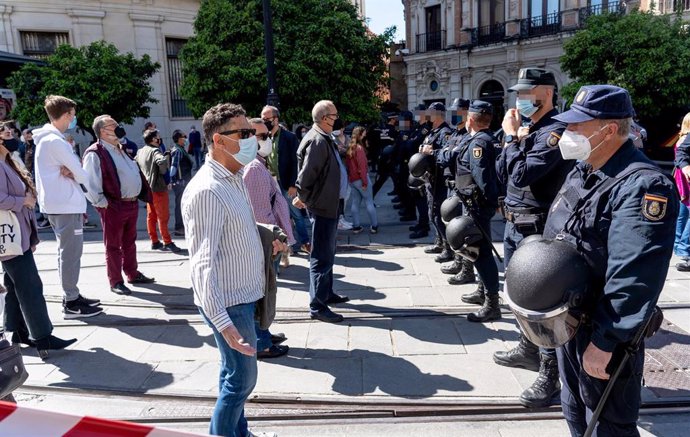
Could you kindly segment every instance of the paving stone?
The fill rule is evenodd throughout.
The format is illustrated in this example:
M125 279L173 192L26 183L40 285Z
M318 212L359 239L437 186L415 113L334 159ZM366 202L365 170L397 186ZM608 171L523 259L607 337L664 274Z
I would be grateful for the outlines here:
M391 319L384 319L382 320L362 320L350 322L350 335L349 350L358 352L361 356L366 357L371 352L389 356L393 356L393 348L391 334ZM354 356L353 352L350 356Z
M174 325L166 327L162 334L139 358L141 360L145 362L152 362L173 361L177 362L198 360L201 361L209 361L219 359L219 355L211 328L205 325Z
M216 360L212 361L202 361L201 359L192 361L181 361L167 360L155 364L154 370L142 384L142 388L151 393L169 393L173 392L182 393L190 393L207 392L210 394L217 394L218 390L218 377L220 369L220 357L216 351Z
M419 355L431 355L462 354L466 353L452 319L423 319L412 318L408 319L393 319L392 324L392 331L393 345L396 356Z
M416 307L424 307L428 306L432 307L437 306L445 306L446 302L441 295L436 289L435 287L411 287L410 292L412 300L412 305Z
M304 356L308 358L345 358L349 356L349 332L350 328L348 324L344 322L338 324L326 323L315 321L309 324L309 329L307 346L306 351Z

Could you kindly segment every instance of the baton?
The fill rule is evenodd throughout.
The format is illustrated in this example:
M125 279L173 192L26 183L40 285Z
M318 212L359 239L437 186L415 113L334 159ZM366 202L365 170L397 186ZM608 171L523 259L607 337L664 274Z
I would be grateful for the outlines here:
M469 216L472 218L483 236L489 243L491 247L493 252L501 263L504 263L502 258L493 244L491 237L487 233L482 227L477 219L472 212L472 206L463 196L459 196L463 203L467 208Z

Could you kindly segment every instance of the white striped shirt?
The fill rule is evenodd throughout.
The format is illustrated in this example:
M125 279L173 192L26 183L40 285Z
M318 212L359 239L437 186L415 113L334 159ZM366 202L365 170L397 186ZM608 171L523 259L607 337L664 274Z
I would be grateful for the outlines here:
M226 308L259 300L263 295L265 278L262 246L246 188L243 182L242 173L234 174L207 155L205 163L186 187L181 202L186 242L189 249L191 274L195 304L201 308L219 332L232 324Z

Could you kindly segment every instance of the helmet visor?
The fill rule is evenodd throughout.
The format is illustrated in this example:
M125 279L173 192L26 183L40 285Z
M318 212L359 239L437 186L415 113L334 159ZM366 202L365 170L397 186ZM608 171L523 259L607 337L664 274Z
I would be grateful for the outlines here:
M568 305L566 304L545 312L527 310L516 305L512 302L506 292L506 299L525 337L533 343L538 346L546 348L556 348L563 345L573 338L581 322L581 318L571 312Z

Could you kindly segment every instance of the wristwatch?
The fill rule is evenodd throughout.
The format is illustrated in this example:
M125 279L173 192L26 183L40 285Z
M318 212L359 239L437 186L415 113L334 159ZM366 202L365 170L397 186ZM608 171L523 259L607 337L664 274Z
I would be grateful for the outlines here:
M505 144L510 144L515 143L519 140L518 139L516 135L509 135L511 134L504 136Z

